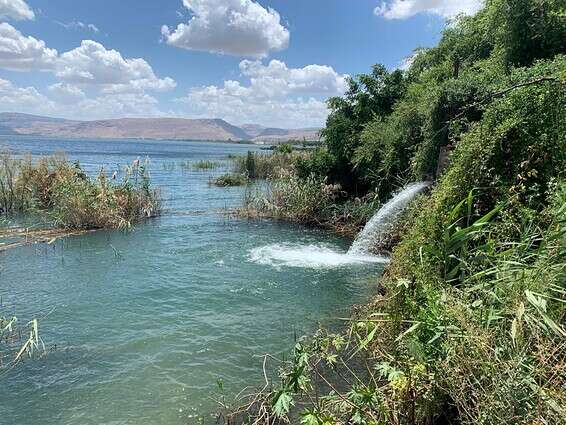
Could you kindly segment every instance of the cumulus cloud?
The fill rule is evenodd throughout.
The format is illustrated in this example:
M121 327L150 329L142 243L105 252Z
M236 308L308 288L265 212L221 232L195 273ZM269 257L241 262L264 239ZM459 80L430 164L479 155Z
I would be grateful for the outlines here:
M157 77L152 68L143 58L125 58L116 50L107 49L101 44L91 40L84 40L79 47L60 54L56 50L47 48L43 41L30 36L25 36L9 24L3 22L0 26L0 68L19 71L47 71L52 73L59 81L49 86L44 95L32 87L18 87L8 80L0 79L0 104L3 110L7 110L82 119L92 119L125 116L150 116L161 115L158 100L146 92L159 92L173 89L176 85L174 79Z
M25 88L14 86L12 82L0 78L0 102L3 111L9 111L35 113L51 113L54 108L54 103L45 96L41 94L33 87L25 87Z
M92 97L88 97L76 104L71 117L68 108L60 108L59 116L80 119L103 119L125 117L140 117L161 116L165 114L159 109L159 101L152 96L145 93L122 93L120 94L111 94Z
M183 0L184 5L192 15L188 23L181 23L172 31L166 26L162 26L162 35L168 44L185 49L211 52L239 56L265 57L272 50L281 50L288 47L290 35L288 30L282 25L279 13L271 8L265 8L253 0Z
M159 103L157 99L145 93L96 94L89 96L78 87L63 83L57 83L48 87L48 96L41 93L33 87L18 87L8 80L0 79L0 102L3 111L23 112L32 114L47 115L73 119L104 119L128 116L135 117L159 116L164 114L159 108Z
M30 20L35 18L35 15L32 9L22 0L0 0L0 19Z
M374 13L378 16L382 16L387 19L405 19L423 13L437 15L446 18L450 18L459 14L472 15L476 13L483 5L483 0L393 0L389 2L383 2L375 8Z
M285 95L289 93L302 93L326 95L332 95L341 94L346 91L347 84L346 79L348 75L339 75L332 67L324 65L309 65L302 68L288 68L284 62L277 60L271 60L267 66L263 65L261 61L253 61L245 60L240 63L240 69L243 75L251 79L251 88L256 95L264 95L270 97L278 95Z
M28 71L33 69L40 70L54 69L58 54L56 50L47 48L44 41L36 39L30 36L25 36L8 23L0 23L0 68L19 71Z
M78 87L70 84L62 83L57 83L47 87L50 93L52 98L60 103L65 104L76 104L76 103L86 99L85 93Z
M83 40L81 46L60 55L57 63L56 76L64 82L80 85L97 86L107 93L112 93L149 90L160 91L170 90L176 86L175 81L168 77L161 79L155 75L152 68L145 60L140 58L126 59L116 50L108 50L100 43L90 40Z
M0 23L0 68L19 71L43 70L53 72L60 81L78 86L86 86L97 89L107 94L152 91L165 91L173 89L176 85L175 81L170 77L158 78L151 67L143 58L125 58L116 50L107 49L100 43L90 40L83 40L80 46L59 55L57 51L46 47L45 42L30 36L26 37L8 23Z
M343 94L346 89L346 75L339 75L332 67L319 65L309 65L302 68L289 68L281 61L273 60L266 65L259 61L244 60L240 64L241 73L251 81L246 86L238 81L228 80L221 86L213 86L197 87L190 90L187 96L177 99L177 102L182 103L192 115L203 117L219 117L235 123L257 122L270 126L291 127L289 128L319 126L323 124L328 114L325 97Z
M328 114L326 103L312 97L281 100L274 100L266 99L262 101L255 99L238 96L213 86L191 90L187 97L178 99L178 101L185 104L188 112L191 116L204 118L219 117L233 123L241 124L246 123L259 123L266 126L290 128L315 127L322 126Z

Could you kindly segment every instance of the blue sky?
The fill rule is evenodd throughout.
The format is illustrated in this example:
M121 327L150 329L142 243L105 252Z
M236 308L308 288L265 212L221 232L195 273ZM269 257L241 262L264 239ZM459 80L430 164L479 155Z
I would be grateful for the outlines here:
M481 0L278 0L99 0L95 2L76 0L0 0L0 110L41 114L76 119L97 119L130 116L163 116L223 118L234 124L257 123L267 126L298 127L322 126L327 114L325 98L344 93L346 76L367 72L373 63L381 63L391 69L399 67L415 48L433 46L438 40L446 20L459 13L474 13L481 5Z

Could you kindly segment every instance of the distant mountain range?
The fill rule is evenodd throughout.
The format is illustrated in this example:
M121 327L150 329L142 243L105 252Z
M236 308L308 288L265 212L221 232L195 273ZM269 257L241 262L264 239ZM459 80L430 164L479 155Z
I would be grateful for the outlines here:
M17 113L0 113L0 135L32 135L46 137L85 138L104 138L121 139L128 138L151 139L189 140L238 141L248 141L270 143L280 143L291 140L319 140L319 128L293 129L269 128L254 124L247 124L240 127L231 124L221 119L148 118L128 118L88 121L79 121Z

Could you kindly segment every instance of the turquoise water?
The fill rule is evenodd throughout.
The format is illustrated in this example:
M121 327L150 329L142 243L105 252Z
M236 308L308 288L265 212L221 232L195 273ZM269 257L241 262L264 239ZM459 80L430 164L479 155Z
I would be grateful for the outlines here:
M287 353L296 335L313 330L318 323L332 324L355 303L364 301L375 288L381 263L343 260L350 242L329 233L277 222L250 222L227 217L223 210L241 204L243 188L218 188L208 185L211 176L226 172L228 154L244 153L254 147L219 143L147 141L69 141L23 138L11 141L0 139L0 145L17 152L30 152L35 155L63 152L92 172L103 166L108 170L118 169L135 159L149 157L152 182L161 188L165 203L164 215L141 225L131 232L105 231L67 238L52 245L25 246L0 255L0 292L4 314L16 314L21 320L40 317L40 332L48 352L40 359L26 362L0 375L0 425L72 424L194 424L198 415L209 416L217 406L209 397L216 392L218 378L223 380L228 397L245 386L261 383L261 353ZM202 159L218 160L224 165L217 170L197 171L185 164Z

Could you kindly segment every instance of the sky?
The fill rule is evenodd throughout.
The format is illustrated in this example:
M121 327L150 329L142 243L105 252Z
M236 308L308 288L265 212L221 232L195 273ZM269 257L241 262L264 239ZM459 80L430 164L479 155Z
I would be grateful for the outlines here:
M436 45L447 21L458 14L472 14L481 8L482 0L122 0L0 0L0 112L19 112L82 120L136 117L222 118L235 125L253 123L271 127L299 128L323 126L328 113L325 99L345 93L348 77L369 72L373 64L380 63L390 69L403 68L414 49Z

